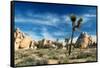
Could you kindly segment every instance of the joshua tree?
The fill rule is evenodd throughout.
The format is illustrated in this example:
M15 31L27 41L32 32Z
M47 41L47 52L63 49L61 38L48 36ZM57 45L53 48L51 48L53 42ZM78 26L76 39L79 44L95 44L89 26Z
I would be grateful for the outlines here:
M65 42L67 42L67 45L68 43L70 39L71 38L65 38Z
M74 32L77 30L75 29L79 29L82 21L84 20L81 18L79 18L79 19L76 24L76 16L75 15L71 15L70 18L72 22L72 30L71 41L69 49L69 56L71 53L71 47L73 40Z
M68 43L70 39L71 38L65 38L66 46L67 50L68 49L68 45L69 47Z
M57 38L56 41L57 42L60 40Z

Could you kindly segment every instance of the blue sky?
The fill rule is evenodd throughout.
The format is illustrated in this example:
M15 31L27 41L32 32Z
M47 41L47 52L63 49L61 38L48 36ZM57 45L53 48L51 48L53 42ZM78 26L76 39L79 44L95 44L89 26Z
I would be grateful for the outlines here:
M91 35L96 35L96 7L82 6L65 5L49 4L32 3L15 2L15 15L14 20L15 24L15 28L20 28L21 31L28 35L32 37L33 39L38 40L45 38L54 40L55 39L59 38L60 39L64 39L66 37L70 37L71 35L72 21L71 23L70 16L71 14L75 14L77 17L77 21L81 16L83 19L83 21L81 25L80 31L82 32L86 32ZM79 36L80 32L78 31L76 31L74 37L75 37Z

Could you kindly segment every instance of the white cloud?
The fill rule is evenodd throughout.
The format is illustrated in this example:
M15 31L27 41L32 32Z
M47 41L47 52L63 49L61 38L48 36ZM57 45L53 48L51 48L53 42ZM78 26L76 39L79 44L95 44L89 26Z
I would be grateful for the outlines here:
M67 14L63 16L63 19L66 21L64 22L70 25L72 24L69 16Z
M59 36L63 38L67 36L68 36L69 32L60 31L57 31L52 33L54 36L58 36L59 38Z
M66 22L67 24L66 20L67 22L67 18L64 17L66 16L60 16L56 14L46 13L42 14L30 13L26 13L26 17L24 17L24 16L20 14L20 16L18 13L18 17L16 14L15 18L15 22L18 23L24 23L24 24L28 22L32 23L43 24L48 25L55 26L60 23L65 23ZM68 21L69 21L69 20L68 19Z
M29 18L31 19L20 18L15 19L15 22L18 23L18 22L21 23L25 23L23 24L28 23L32 23L41 24L50 25L54 26L55 24L53 21L47 20L36 19L32 18L34 19Z
M94 14L85 14L82 16L87 17L96 17L96 15Z
M85 23L91 20L97 16L94 14L84 14L82 15L83 19L83 23Z
M38 36L35 32L31 31L22 31L26 34L28 34L25 36L28 36L32 38L32 39L37 41L42 39L42 37Z
M56 39L52 36L53 35L49 33L46 28L43 28L42 33L43 38L51 40L55 40Z
M15 20L16 23L20 22L21 23L25 23L29 22L32 23L43 24L48 25L55 26L60 23L66 23L70 25L72 24L70 20L70 18L68 14L67 14L60 16L56 14L52 13L43 13L43 14L32 12L26 12L26 18L21 14L16 15ZM77 19L78 21L79 17L83 17L83 22L81 23L85 23L91 19L91 17L96 17L96 15L94 14L82 14L84 15L77 16Z

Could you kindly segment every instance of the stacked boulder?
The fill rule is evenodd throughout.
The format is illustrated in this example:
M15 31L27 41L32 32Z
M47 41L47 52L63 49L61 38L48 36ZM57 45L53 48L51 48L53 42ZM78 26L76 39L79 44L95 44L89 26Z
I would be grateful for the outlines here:
M18 27L14 33L14 40L15 50L22 49L35 48L33 47L37 48L35 46L35 42L34 39L33 41L31 37L27 36L22 32L21 32L19 28Z

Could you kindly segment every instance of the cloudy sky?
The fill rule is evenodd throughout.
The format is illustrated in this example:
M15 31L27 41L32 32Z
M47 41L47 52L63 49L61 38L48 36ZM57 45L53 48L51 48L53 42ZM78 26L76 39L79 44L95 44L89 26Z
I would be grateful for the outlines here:
M74 35L74 37L75 37L79 36L80 32L86 32L91 35L94 36L96 36L96 7L82 6L65 5L49 4L32 3L15 2L15 7L14 9L15 13L14 15L15 29L18 28L20 28L21 31L30 36L34 39L37 40L45 38L49 39L54 40L58 38L59 39L64 39L66 37L70 37L71 35L72 21L71 23L70 16L71 14L75 14L77 17L77 21L81 16L83 19L83 21L81 25L80 31L76 31Z

